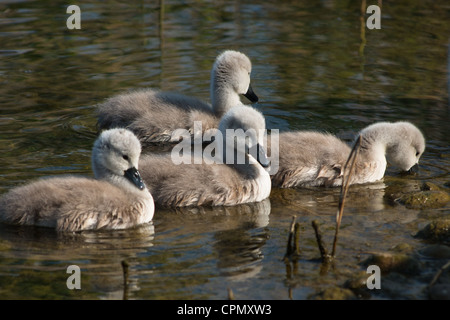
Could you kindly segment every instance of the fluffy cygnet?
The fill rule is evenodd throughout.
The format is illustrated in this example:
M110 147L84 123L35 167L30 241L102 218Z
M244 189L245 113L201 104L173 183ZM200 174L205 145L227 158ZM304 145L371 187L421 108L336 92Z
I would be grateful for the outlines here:
M274 166L278 165L279 169L277 173L271 176L273 185L278 187L341 186L344 167L352 148L333 135L308 131L284 132L279 135L279 146L272 146L268 147L268 153L279 152L279 163L274 163ZM408 171L417 163L425 149L425 140L423 135L417 127L407 122L398 122L392 123L380 122L368 126L360 132L361 138L360 151L350 180L350 184L359 184L373 182L383 178L388 163L397 167L401 170Z
M190 157L191 163L183 163L177 164L174 160L174 154L148 154L142 157L139 164L142 176L154 198L157 205L165 207L207 206L234 205L244 203L261 201L269 196L271 188L271 181L267 170L270 166L264 147L265 120L262 114L253 108L246 106L238 106L230 110L223 116L213 142L204 149L202 155ZM232 134L236 134L235 139Z
M244 53L228 50L218 56L212 68L211 77L210 93L212 105L196 98L176 93L166 92L150 89L142 89L114 96L98 106L98 125L100 129L119 127L124 127L133 131L144 145L148 144L170 142L177 142L181 139L179 130L187 130L193 134L198 134L210 129L217 128L220 118L231 108L242 104L239 95L244 95L252 102L257 102L258 98L253 91L250 84L251 64L250 60ZM193 127L196 120L202 126ZM201 127L200 132L195 131Z

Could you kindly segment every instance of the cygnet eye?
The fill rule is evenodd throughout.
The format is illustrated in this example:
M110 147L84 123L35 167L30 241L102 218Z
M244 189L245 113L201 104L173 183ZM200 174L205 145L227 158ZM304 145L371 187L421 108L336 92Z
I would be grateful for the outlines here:
M129 159L128 155L123 155L122 158L127 161L129 160Z

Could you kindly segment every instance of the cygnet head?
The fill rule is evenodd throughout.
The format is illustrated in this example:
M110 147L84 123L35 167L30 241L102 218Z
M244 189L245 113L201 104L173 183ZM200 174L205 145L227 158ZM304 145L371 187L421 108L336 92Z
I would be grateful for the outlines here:
M211 72L211 98L217 115L219 111L223 114L231 108L239 104L239 94L243 95L252 102L257 102L258 98L254 92L250 84L250 76L252 69L251 61L246 55L240 52L231 50L227 50L220 54L216 59Z
M402 170L407 171L411 169L414 165L418 164L419 160L425 149L425 139L419 128L408 122L398 122L394 123L381 122L372 125L364 129L361 133L363 134L372 132L378 132L376 135L382 137L386 147L386 159L390 164L395 166Z
M228 147L233 148L245 148L244 150L250 157L255 159L259 164L265 168L270 167L270 161L267 156L264 143L265 139L265 117L258 111L251 107L242 105L235 107L230 110L222 117L218 128L222 135L224 144Z
M145 189L145 185L137 170L141 149L141 145L137 137L130 131L126 129L111 129L102 132L94 144L92 155L92 165L95 177L98 179L104 179L109 180L113 183L124 178L130 182L132 187L136 187L141 190Z

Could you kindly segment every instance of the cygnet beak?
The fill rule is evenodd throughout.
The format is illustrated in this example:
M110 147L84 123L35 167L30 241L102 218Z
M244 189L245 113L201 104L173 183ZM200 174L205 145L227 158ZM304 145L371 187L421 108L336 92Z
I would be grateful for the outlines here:
M248 99L253 103L254 103L258 102L259 98L258 97L254 92L250 84L247 91L244 95L247 99Z
M130 168L124 172L124 176L137 187L141 190L145 189L145 185L138 171L135 167L131 167L133 168Z

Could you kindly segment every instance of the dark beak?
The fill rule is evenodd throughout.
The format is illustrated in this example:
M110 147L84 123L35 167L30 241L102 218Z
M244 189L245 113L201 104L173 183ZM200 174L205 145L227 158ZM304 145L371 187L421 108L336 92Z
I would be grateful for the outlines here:
M270 167L271 163L271 162L267 157L267 156L266 152L264 148L258 144L257 145L257 160L261 165L262 167L266 168Z
M410 168L407 172L410 173L417 174L419 171L419 166L420 165L416 164Z
M248 90L244 95L245 97L253 103L254 103L258 102L259 98L258 97L254 92L251 86L252 85L249 85Z
M124 172L124 176L137 187L141 190L145 189L145 185L138 171L135 167L132 167Z

